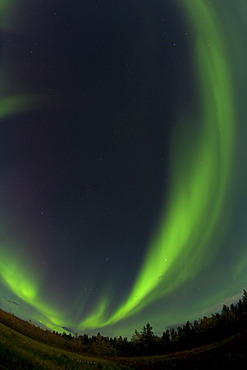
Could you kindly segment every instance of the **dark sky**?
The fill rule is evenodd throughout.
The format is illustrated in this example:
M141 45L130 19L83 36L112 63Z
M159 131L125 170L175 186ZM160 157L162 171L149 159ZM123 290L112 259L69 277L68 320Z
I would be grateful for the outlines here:
M239 192L244 190L246 175L243 171L245 106L241 98L245 88L239 59L247 58L241 46L245 36L247 11L244 3L232 5L230 1L200 1L196 3L165 0L71 1L25 0L0 3L1 18L0 135L0 202L1 206L0 285L1 306L21 316L60 331L65 327L74 331L101 332L112 335L130 334L135 328L150 321L158 332L166 327L191 318L196 318L204 311L216 309L221 303L240 293L245 286L243 257L246 238L243 219L245 204L239 202Z

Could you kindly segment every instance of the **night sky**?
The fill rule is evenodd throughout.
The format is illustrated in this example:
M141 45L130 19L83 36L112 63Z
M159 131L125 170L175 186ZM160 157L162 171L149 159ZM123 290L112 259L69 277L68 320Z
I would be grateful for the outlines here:
M247 149L246 66L247 4L244 0L52 0L0 0L0 285L0 307L44 327L61 332L66 330L80 333L129 336L149 321L157 334L169 327L210 314L239 298L247 285L247 229L246 225Z

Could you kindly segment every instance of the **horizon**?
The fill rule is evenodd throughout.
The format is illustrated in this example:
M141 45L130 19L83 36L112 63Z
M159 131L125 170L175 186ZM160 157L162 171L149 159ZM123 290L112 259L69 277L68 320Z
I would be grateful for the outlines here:
M65 327L82 332L103 332L112 336L150 322L157 331L200 316L200 312L208 312L240 294L246 286L247 277L246 240L246 187L247 183L246 152L246 64L247 4L240 0L233 4L231 0L208 1L146 0L121 0L103 3L98 0L73 0L69 6L65 0L10 1L0 1L0 119L1 123L0 196L1 237L0 252L0 308L11 306L14 313L57 331Z

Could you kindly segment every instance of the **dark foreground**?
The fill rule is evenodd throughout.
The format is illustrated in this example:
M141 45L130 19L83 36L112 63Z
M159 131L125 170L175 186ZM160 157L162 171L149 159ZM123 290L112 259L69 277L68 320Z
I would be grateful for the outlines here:
M240 333L215 343L202 347L191 350L178 352L170 354L157 356L147 356L126 358L120 357L101 357L82 355L53 347L28 337L1 323L0 324L0 369L8 370L9 369L109 369L209 369L240 369L245 368L247 359L247 332Z

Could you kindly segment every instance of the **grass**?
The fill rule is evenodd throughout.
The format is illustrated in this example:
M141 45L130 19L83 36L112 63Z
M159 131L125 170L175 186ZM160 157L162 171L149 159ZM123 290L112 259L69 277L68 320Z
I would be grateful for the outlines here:
M106 370L117 369L130 369L129 367L123 364L119 364L102 359L75 354L61 349L54 348L23 335L8 327L0 323L0 369L8 370L11 369L15 370L22 369L35 369L39 370L48 369L56 370L65 369L102 369Z
M9 314L10 322L18 326L18 331L0 322L0 370L51 369L66 369L70 370L75 369L106 369L104 370L118 369L122 370L139 369L145 370L152 369L165 369L169 370L176 369L187 370L210 369L241 369L246 367L247 357L247 333L246 331L209 345L190 350L178 352L160 356L124 357L100 357L84 355L65 350L61 348L57 348L32 338L25 332L26 328L29 324L22 322ZM25 335L21 334L21 324ZM36 329L33 325L32 330Z

